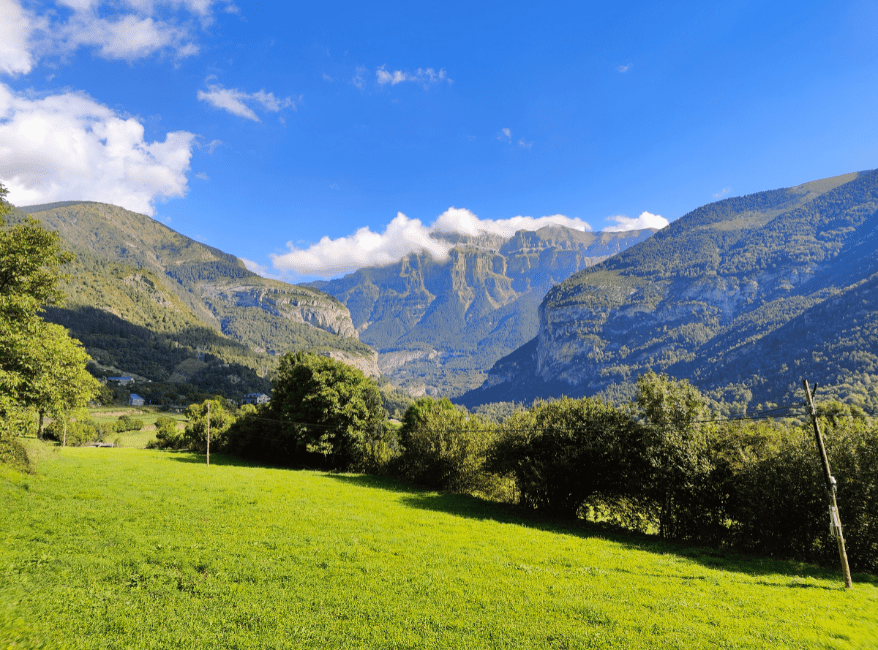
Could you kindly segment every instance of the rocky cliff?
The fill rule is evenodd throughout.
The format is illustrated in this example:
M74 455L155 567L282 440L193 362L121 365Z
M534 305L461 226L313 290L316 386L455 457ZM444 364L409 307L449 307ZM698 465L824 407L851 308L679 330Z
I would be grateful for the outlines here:
M498 359L534 336L537 331L537 307L548 289L577 271L599 262L649 237L655 230L607 233L581 232L554 225L535 232L521 231L510 238L493 235L471 237L451 234L437 235L453 245L446 260L436 260L426 253L412 254L395 264L362 269L340 279L309 284L338 298L347 306L362 341L378 350L378 366L392 381L412 394L457 395L482 383L485 370Z

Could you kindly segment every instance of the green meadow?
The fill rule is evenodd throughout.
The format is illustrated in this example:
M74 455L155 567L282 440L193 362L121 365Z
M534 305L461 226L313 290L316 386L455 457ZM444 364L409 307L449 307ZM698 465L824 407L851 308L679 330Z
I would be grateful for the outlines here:
M845 592L838 571L672 544L589 525L556 524L530 517L514 508L469 497L420 490L388 478L262 467L225 456L212 456L210 468L195 454L120 448L57 448L26 440L36 468L30 475L0 465L0 648L614 648L878 648L878 577L855 574L855 589Z

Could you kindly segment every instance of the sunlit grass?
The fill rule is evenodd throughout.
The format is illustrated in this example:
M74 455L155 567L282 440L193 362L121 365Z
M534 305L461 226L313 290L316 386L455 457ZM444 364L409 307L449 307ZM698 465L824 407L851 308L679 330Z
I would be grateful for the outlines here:
M10 647L155 648L878 648L878 581L858 575L854 591L845 592L837 572L662 543L648 538L530 520L505 507L466 497L421 491L388 479L255 467L219 455L205 468L204 457L186 453L86 448L42 450L35 476L0 469L0 638Z

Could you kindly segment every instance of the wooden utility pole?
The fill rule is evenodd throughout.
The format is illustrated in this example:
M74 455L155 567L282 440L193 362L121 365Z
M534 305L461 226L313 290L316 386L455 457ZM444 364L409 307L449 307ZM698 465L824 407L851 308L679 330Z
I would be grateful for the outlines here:
M206 461L206 466L210 467L209 466L210 442L210 403L208 400L207 405L207 412L206 435L207 444Z
M836 499L836 480L831 474L828 459L819 426L816 409L813 400L811 389L807 380L802 380L807 400L806 404L808 408L814 431L819 456L823 471L827 496L829 502L830 528L836 539L846 588L851 590L853 585L847 558L841 524Z

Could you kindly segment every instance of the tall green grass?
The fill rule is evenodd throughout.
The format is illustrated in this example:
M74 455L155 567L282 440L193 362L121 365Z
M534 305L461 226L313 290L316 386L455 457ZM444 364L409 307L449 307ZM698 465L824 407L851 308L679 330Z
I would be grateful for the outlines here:
M205 468L204 457L186 453L94 448L49 449L29 440L39 455L32 476L0 466L0 648L878 648L878 579L858 574L854 591L845 592L838 574L812 567L685 547L586 526L557 525L525 517L512 509L467 497L422 491L388 479L258 467L216 455Z

